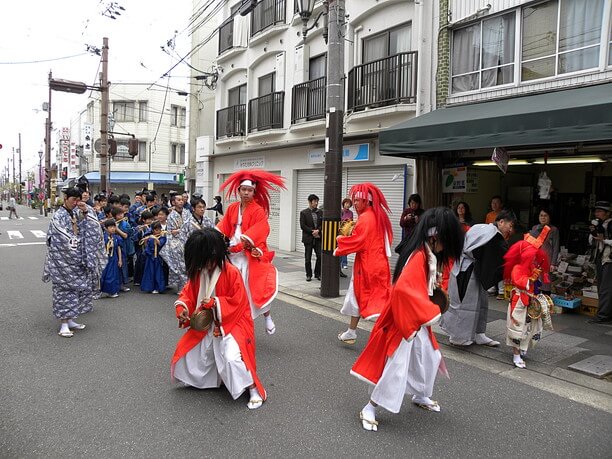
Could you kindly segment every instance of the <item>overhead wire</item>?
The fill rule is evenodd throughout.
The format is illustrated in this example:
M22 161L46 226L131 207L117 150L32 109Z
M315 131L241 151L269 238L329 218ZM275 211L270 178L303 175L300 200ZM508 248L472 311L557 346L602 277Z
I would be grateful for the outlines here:
M43 59L34 60L30 61L24 61L4 62L0 62L0 65L13 65L30 64L34 64L48 62L61 60L73 58L90 54L86 52L83 53L72 55L55 58Z

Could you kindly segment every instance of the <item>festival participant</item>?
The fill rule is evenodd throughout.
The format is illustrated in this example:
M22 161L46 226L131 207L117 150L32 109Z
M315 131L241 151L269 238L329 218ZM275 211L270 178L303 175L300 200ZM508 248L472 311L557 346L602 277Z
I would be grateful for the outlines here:
M150 211L146 210L140 213L139 226L135 227L133 233L134 244L136 248L136 253L134 269L134 277L133 281L135 286L140 286L144 270L145 263L144 244L143 239L151 233L150 225L153 223L154 219L153 215Z
M504 274L504 279L511 279L513 287L511 298L508 308L506 325L507 327L506 344L513 349L513 364L519 368L527 368L524 361L530 342L539 342L543 329L542 317L528 317L528 308L531 296L538 293L535 288L541 275L544 283L549 283L550 262L547 253L541 248L548 236L551 228L545 224L537 238L527 233L524 240L513 244L505 255Z
M72 337L74 329L82 330L86 326L75 321L79 316L91 311L93 306L93 291L99 289L100 261L95 251L100 243L99 239L91 239L90 234L99 234L100 224L94 219L88 218L88 208L84 202L80 202L83 191L76 187L66 189L63 205L53 215L47 234L47 244L48 250L44 267L43 282L52 282L53 306L53 313L62 323L58 334L63 337Z
M116 221L117 227L117 233L121 238L120 244L122 259L121 269L122 279L122 283L121 292L129 292L130 288L126 286L129 281L128 272L128 246L127 242L132 234L132 230L127 221L127 217L126 217L121 204L117 207L114 207L111 211L112 218Z
M222 235L216 230L205 228L191 234L186 243L185 262L189 279L175 304L176 314L180 327L191 327L178 342L172 361L172 376L186 385L202 389L220 387L222 382L235 400L249 388L248 409L260 408L267 396L266 392L258 377L256 370L256 352L254 326L247 293L239 270L227 261L226 245ZM212 313L213 322L202 330L195 330L191 321L195 312L202 310Z
M465 235L465 239L462 256L454 263L450 276L449 287L450 307L443 317L440 326L448 333L451 344L462 346L467 346L473 343L492 347L499 346L500 343L486 336L486 331L488 308L488 297L487 290L498 283L503 277L503 256L507 249L506 239L512 234L516 219L515 215L510 210L502 210L493 224L475 224Z
M354 207L358 214L358 218L350 236L337 236L337 247L334 252L335 257L352 253L356 254L352 276L342 309L340 313L351 316L349 327L346 331L338 335L338 339L347 344L355 344L357 336L356 331L361 316L367 320L375 320L380 314L383 308L388 301L391 285L389 264L388 259L391 255L390 248L393 236L391 223L389 217L390 210L383 194L376 186L368 182L352 186L350 193Z
M170 213L167 220L167 242L160 252L162 257L168 265L169 269L169 275L168 284L176 286L178 292L180 292L184 284L184 249L185 241L181 236L182 229L185 224L191 217L191 213L184 209L184 203L182 195L177 195L173 197L174 208Z
M258 169L235 171L221 186L221 190L225 190L228 198L239 195L240 201L229 205L223 218L216 227L229 240L230 262L240 270L248 294L253 320L263 314L265 318L266 333L270 335L275 334L276 328L270 314L270 306L278 291L278 274L272 262L275 253L268 249L267 240L270 230L268 219L270 211L270 198L269 193L273 188L273 184L284 189L284 179L277 175Z
M421 217L408 243L404 246L397 263L393 279L394 283L390 297L372 331L368 343L352 368L351 374L368 383L374 385L369 402L359 414L364 429L376 432L378 425L375 414L376 407L380 406L393 413L398 413L405 394L411 394L413 403L426 410L438 412L441 406L431 398L437 371L447 374L438 344L430 326L441 318L441 307L431 301L430 297L438 287L444 266L448 265L449 261L460 256L463 242L463 231L460 224L450 209L440 207L427 210Z
M104 221L103 225L105 230L104 237L105 247L105 251L108 261L101 277L100 292L111 298L115 298L119 296L119 292L122 284L122 280L121 269L122 263L121 244L120 237L117 233L117 228L115 220L111 218Z
M162 260L158 253L166 242L166 237L162 232L161 225L158 221L150 224L151 234L145 236L141 242L143 244L144 264L144 268L140 287L142 292L148 292L156 294L165 292L166 286L166 281L163 269Z

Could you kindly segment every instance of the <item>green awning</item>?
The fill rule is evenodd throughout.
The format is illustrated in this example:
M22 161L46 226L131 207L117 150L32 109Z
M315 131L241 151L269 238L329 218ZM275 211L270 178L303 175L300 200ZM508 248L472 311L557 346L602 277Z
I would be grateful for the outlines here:
M407 156L434 152L501 147L540 146L605 141L612 141L612 83L494 101L458 106L436 110L380 132L379 138L381 154Z

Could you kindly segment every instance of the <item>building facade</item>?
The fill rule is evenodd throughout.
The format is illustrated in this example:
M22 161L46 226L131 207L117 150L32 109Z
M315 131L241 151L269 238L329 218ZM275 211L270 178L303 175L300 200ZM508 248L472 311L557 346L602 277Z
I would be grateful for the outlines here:
M160 85L140 84L114 84L110 86L109 107L109 130L117 143L117 152L110 160L108 173L111 189L116 194L127 193L131 195L137 190L145 187L166 193L172 189L179 191L184 188L183 180L187 161L187 101L185 96L179 96L176 91ZM71 122L71 126L58 130L58 154L56 160L62 181L84 175L88 178L93 189L98 191L100 187L99 161L100 125L100 95L93 93L96 97L91 99L84 110ZM128 153L128 141L132 136L138 140L138 154L133 157Z
M302 250L299 212L307 206L307 196L313 192L321 198L320 206L324 207L324 167L327 70L328 65L341 65L345 70L345 103L343 173L343 195L347 194L353 184L369 181L379 186L390 203L396 242L401 238L399 219L407 198L414 190L415 161L411 159L381 156L379 149L379 131L430 111L435 101L435 87L432 76L435 68L434 49L437 24L437 5L433 2L346 0L347 21L343 29L345 41L345 62L333 63L327 61L327 47L323 34L323 18L304 41L301 36L302 23L293 0L261 0L246 17L238 14L243 1L229 1L218 14L216 69L218 77L215 93L214 137L198 136L196 162L207 166L205 195L211 197L218 194L219 186L228 175L241 168L258 167L278 173L286 178L287 190L272 195L270 245L286 250ZM324 9L324 1L315 3L314 18Z

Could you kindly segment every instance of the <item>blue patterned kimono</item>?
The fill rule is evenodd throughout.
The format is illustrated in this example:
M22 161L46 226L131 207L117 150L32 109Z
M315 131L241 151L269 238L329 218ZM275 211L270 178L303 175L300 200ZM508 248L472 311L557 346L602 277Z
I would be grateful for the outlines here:
M155 236L149 236L144 243L144 270L141 283L141 291L148 292L156 291L162 293L166 288L166 281L162 263L162 259L159 252L166 242L166 236L160 236L156 238ZM156 239L159 241L159 245L154 244Z
M124 239L120 237L121 241L122 257L122 266L121 270L122 276L122 283L126 285L129 281L128 262L128 256L133 256L134 252L134 246L132 241L131 236L133 232L132 228L127 219L121 220L117 223L117 227L123 232L127 234L127 238Z
M177 291L180 292L186 281L184 273L184 246L186 241L183 237L182 229L192 218L191 213L184 208L180 215L175 209L169 215L167 221L167 226L168 238L167 243L160 252L161 255L169 267L169 277L168 284L177 286ZM171 232L177 229L181 230L174 236Z
M48 250L43 271L43 281L52 283L53 314L60 319L73 319L92 310L93 306L93 292L98 290L100 277L103 267L100 255L103 245L100 226L92 210L85 215L76 207L72 212L62 206L54 214L47 233L47 244Z
M119 292L122 284L121 274L119 264L119 250L121 237L119 235L115 234L111 236L108 232L104 234L105 246L105 251L107 255L108 262L102 274L100 291L109 295L113 295Z

